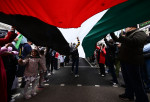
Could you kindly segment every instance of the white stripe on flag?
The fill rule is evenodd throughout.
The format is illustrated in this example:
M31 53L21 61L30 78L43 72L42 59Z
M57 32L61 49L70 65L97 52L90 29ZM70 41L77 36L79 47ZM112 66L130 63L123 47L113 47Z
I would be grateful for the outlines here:
M82 23L81 27L77 28L72 28L66 29L62 28L58 28L62 33L64 37L68 43L72 43L70 42L75 43L73 42L77 43L77 42L76 38L79 37L81 43L79 47L78 49L79 53L79 57L85 58L85 54L82 46L81 45L82 45L82 41L84 38L89 32L93 27L103 16L107 11L109 9L105 10L93 16L88 19L83 23Z

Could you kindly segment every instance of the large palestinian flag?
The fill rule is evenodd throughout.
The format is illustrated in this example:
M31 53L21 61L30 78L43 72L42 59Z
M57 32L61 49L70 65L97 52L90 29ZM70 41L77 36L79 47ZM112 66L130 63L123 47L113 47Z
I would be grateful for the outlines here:
M69 45L68 43L60 31L57 27L62 28L75 28L80 27L83 22L92 16L106 9L116 5L123 2L124 2L128 0L0 0L0 22L1 22L15 26L18 31L30 40L37 45L48 46L54 49L62 54L68 54L69 52Z
M124 28L137 24L144 22L148 20L150 20L150 0L128 0L128 1L115 6L109 9L104 15L96 24L92 29L84 38L82 44L84 50L86 54L86 56L91 56L93 53L95 49L95 44L105 36L111 32L113 32L121 29Z

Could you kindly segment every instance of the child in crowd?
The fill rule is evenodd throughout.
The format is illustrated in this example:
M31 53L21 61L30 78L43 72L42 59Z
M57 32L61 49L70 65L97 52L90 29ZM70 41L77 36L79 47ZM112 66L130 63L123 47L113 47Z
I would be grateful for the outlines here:
M32 96L35 96L37 94L35 89L36 87L36 83L38 72L38 65L42 65L41 66L45 73L46 69L45 65L41 59L37 50L33 49L31 52L31 56L28 56L30 57L23 59L25 60L19 59L18 62L20 65L26 65L25 71L24 73L26 84L24 90L24 98L26 99L30 99L32 94ZM31 95L27 93L28 91L28 89L31 82L32 84L32 86Z

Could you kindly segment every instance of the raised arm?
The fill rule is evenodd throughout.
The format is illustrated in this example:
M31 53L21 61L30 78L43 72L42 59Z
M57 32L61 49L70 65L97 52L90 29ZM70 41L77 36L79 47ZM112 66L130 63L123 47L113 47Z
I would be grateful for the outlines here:
M17 34L15 34L15 29L12 27L10 32L8 32L5 38L0 38L0 46L4 46L6 44L11 42L16 38Z
M76 48L80 45L80 41L78 37L77 36L78 44L77 43Z
M110 34L113 39L117 42L123 43L128 45L129 46L134 46L132 47L136 46L140 46L143 42L144 43L147 38L146 33L145 35L144 31L138 31L134 33L135 34L131 36L133 37L128 37L122 35L122 33L118 39L114 34L115 33L112 33Z
M119 39L114 33L113 31L111 34L110 32L110 35L115 42L119 42Z

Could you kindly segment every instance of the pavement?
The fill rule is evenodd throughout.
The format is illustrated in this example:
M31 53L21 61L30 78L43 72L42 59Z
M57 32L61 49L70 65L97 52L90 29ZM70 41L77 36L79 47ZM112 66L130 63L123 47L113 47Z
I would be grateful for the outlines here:
M21 93L23 89L18 88L16 92L15 92L13 96L14 96L16 100L15 102L125 102L118 98L118 95L123 93L124 92L124 88L119 86L120 87L112 87L111 78L112 77L108 74L107 73L105 77L101 77L98 73L99 73L99 69L96 67L91 67L88 62L84 59L81 58L79 64L79 77L75 78L73 73L71 73L71 64L66 65L68 66L63 67L58 70L54 70L54 74L50 75L49 77L49 81L44 83L45 85L46 86L42 89L37 88L37 90L38 94L30 99L28 100L24 99ZM120 76L119 81L121 84L122 79ZM150 95L148 95L149 97L150 100ZM130 101L125 101L128 102Z

